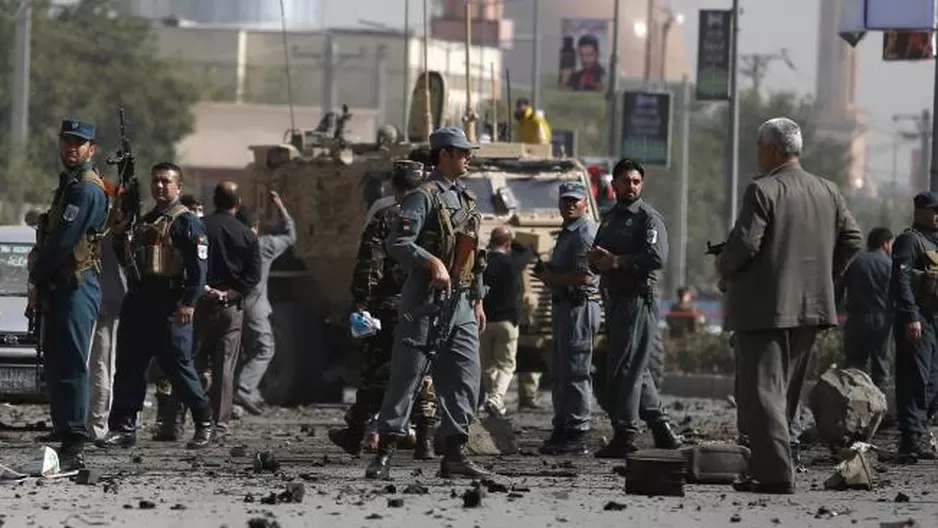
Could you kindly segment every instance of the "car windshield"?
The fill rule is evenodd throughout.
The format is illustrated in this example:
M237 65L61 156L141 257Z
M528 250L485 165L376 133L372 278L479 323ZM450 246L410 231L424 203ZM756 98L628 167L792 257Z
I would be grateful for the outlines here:
M528 179L521 179L513 178L507 180L506 184L511 190L518 202L518 210L542 209L557 210L558 206L560 180Z
M0 295L9 296L21 296L26 295L28 279L27 258L32 246L27 244L0 243Z

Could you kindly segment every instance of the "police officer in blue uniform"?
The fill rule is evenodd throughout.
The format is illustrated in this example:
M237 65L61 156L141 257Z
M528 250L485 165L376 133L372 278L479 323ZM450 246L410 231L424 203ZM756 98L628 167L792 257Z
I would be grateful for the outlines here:
M590 264L601 273L600 286L605 307L608 347L605 368L605 407L614 428L614 436L610 443L594 454L599 458L625 458L635 447L639 419L646 421L651 429L656 447L674 449L681 445L662 407L658 393L647 365L658 332L657 285L668 255L667 231L662 216L640 198L646 170L640 163L624 158L613 169L613 183L617 196L617 205L604 216L589 255Z
M62 123L59 139L59 153L66 170L61 173L50 209L40 217L37 244L32 260L29 278L33 291L38 292L38 305L42 318L42 332L45 351L44 366L51 404L51 414L55 433L62 443L59 450L60 466L65 471L84 468L84 444L87 437L89 390L88 362L93 333L101 302L100 271L100 239L107 222L109 203L104 184L92 161L96 152L94 124L85 121L67 120ZM37 299L32 298L30 304L37 308Z
M117 358L113 394L113 403L108 422L110 432L96 444L101 447L129 447L136 443L136 419L145 399L146 371L152 357L172 385L172 391L191 411L196 430L188 445L190 449L204 448L212 442L214 431L210 402L197 374L193 362L193 321L195 306L205 290L208 252L208 242L201 220L178 201L183 183L183 171L177 164L165 162L154 166L151 172L151 192L156 205L134 228L130 252L124 252L121 246L117 254L129 257L127 264L136 268L121 312L117 343Z
M894 304L894 331L896 346L895 385L898 426L901 434L898 449L900 456L915 458L930 459L938 458L928 426L928 413L935 400L938 387L938 301L938 206L938 192L923 192L914 197L915 211L913 225L898 236L893 243L890 296Z
M587 437L590 427L592 390L591 375L593 336L598 330L601 317L596 275L591 271L587 258L596 233L596 227L586 214L588 207L588 190L583 183L577 181L561 183L559 191L559 207L563 223L549 262L537 275L551 290L554 345L552 374L553 434L539 450L542 454L557 455L588 455Z
M481 381L479 354L479 336L486 322L481 299L484 295L482 280L483 268L475 252L457 276L451 276L456 258L457 233L478 240L480 216L476 208L476 197L459 180L468 170L472 152L477 146L469 143L461 128L445 127L435 131L430 138L431 156L435 170L428 180L403 198L399 215L387 239L387 252L408 271L403 287L399 308L399 318L391 360L390 377L378 421L379 446L376 456L366 470L366 478L389 478L390 460L399 439L407 433L413 397L428 359L424 352L409 345L411 341L425 343L429 332L429 319L425 309L433 297L433 289L448 295L458 295L455 313L445 331L449 333L445 348L433 351L432 373L441 412L445 447L440 473L444 479L454 476L483 477L490 473L475 465L465 454L469 428L478 399ZM458 294L453 292L460 285Z

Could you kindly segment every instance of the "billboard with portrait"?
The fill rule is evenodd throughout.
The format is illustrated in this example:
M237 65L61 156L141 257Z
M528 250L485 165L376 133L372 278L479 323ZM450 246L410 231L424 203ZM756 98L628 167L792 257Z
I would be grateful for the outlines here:
M609 57L611 56L610 41L612 22L608 19L562 19L561 24L562 46L560 50L560 60L558 86L561 90L602 92L606 89L608 78Z

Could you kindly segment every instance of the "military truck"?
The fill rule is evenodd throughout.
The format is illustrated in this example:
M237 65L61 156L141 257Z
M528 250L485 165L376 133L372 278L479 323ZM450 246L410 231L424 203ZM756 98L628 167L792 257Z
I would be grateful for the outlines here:
M404 143L388 140L395 134L383 133L374 143L354 144L313 131L294 135L294 143L251 146L255 160L247 168L241 183L245 201L269 221L275 213L268 204L267 190L277 190L297 224L297 245L273 266L269 288L274 309L273 322L278 352L260 390L271 404L279 404L340 401L345 383L355 383L356 345L349 337L347 326L351 276L366 215L373 201L390 194L389 183L392 164L396 159L420 159L427 151L426 143ZM464 183L477 194L482 215L481 244L485 245L494 226L506 224L512 227L518 241L547 259L562 223L557 211L559 184L575 179L590 187L586 168L576 159L551 159L550 146L509 143L483 144L474 157ZM549 294L529 269L523 278L522 315L518 355L535 359L552 346ZM436 91L431 118L435 126L445 123L439 91L445 95L445 84L436 76L430 86ZM415 98L411 115L419 118L425 99ZM598 209L591 198L590 215L598 221ZM420 127L411 126L407 136L413 140Z

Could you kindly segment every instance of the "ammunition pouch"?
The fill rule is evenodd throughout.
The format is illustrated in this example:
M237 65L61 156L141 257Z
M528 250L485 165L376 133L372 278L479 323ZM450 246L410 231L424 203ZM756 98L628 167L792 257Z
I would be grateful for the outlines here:
M92 270L99 274L102 268L101 257L101 242L104 233L96 230L90 230L82 235L73 249L71 257L60 271L60 277L73 277L77 282L81 284L84 272ZM40 215L37 233L37 246L41 249L45 245L47 237L57 229L65 211L66 204L64 199L66 192L58 193L49 211ZM89 181L106 191L103 179L95 171L86 171L80 176L80 181Z
M133 240L133 256L142 277L155 277L178 278L184 275L184 263L181 252L173 246L169 231L172 224L180 215L189 211L185 206L177 204L166 214L161 216L151 223L140 224L134 229Z
M425 228L418 237L418 243L439 257L450 272L458 272L458 281L464 285L471 284L478 269L476 248L478 237L478 229L481 222L481 216L477 209L477 200L471 191L465 189L458 193L451 191L442 191L434 181L422 183L419 189L430 198L431 206L436 213L436 218L440 231ZM458 245L459 235L463 238L472 238L476 243L470 248L466 242Z
M938 251L925 250L923 254L924 270L919 271L916 282L915 295L919 304L928 311L933 312L938 312Z

